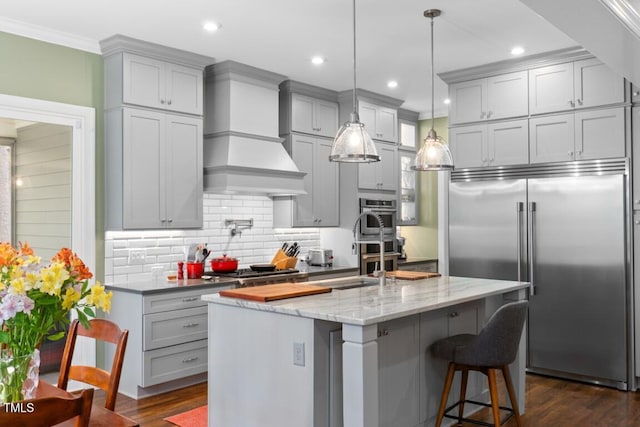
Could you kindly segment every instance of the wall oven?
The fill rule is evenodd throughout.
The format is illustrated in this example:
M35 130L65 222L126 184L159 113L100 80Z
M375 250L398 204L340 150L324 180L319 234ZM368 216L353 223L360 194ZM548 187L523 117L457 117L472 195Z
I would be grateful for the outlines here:
M383 223L383 239L384 265L383 267L385 271L392 271L397 269L398 252L396 234L396 223L397 209L396 200L383 200L360 198L360 212L370 212L379 216ZM361 219L359 232L360 250L360 274L369 274L381 268L380 264L380 248L379 244L380 234L380 226L377 220L373 216L367 215Z
M360 213L367 211L378 215L383 220L384 234L386 235L395 236L396 230L397 204L396 200L381 200L360 198ZM360 223L360 234L363 236L379 235L379 225L377 220L371 216L365 216Z

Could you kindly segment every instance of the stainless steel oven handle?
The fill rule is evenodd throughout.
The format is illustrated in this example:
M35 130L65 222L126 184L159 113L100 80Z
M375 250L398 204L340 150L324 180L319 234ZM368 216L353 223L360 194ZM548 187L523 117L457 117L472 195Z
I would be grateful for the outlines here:
M534 296L536 292L535 289L534 274L535 256L535 228L534 224L535 220L536 202L529 202L529 211L528 234L528 241L529 263L530 296Z
M520 281L522 280L521 270L522 254L522 244L521 240L522 226L522 222L523 202L516 202L517 218L517 252L517 280Z

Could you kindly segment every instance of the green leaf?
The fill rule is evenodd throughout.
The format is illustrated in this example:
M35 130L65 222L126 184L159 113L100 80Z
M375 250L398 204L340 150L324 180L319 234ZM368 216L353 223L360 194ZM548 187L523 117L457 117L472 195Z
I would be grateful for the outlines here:
M84 328L88 328L90 327L88 319L86 315L81 311L77 311L78 319L82 326L86 327Z
M0 331L0 343L8 344L10 339L10 335L9 333L4 331Z
M61 339L65 336L65 331L59 331L59 332L48 336L47 339L50 341L57 341Z
M83 310L86 315L90 317L95 317L95 313L92 307L86 306L85 306Z

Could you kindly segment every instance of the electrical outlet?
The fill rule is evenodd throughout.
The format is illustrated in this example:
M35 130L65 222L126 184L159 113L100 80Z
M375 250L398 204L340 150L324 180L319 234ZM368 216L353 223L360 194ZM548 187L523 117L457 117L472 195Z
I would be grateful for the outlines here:
M144 249L130 249L129 252L129 261L128 259L129 264L143 264L145 261L146 253Z
M304 343L300 343L294 342L293 345L293 364L296 365L301 366L305 366L305 347Z

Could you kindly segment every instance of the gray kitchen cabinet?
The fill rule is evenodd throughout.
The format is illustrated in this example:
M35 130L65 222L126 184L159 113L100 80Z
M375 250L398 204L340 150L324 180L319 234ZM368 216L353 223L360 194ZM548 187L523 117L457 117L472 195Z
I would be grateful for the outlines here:
M201 300L202 295L233 287L233 285L212 288L208 287L189 288L149 293L136 293L113 288L113 307L106 317L129 331L128 344L119 388L119 392L135 399L180 388L190 384L206 381L207 365L207 341L208 322L207 303ZM109 346L105 348L105 359L110 361L115 348Z
M109 110L106 114L107 144L107 228L114 229L201 228L203 219L202 196L202 147L203 141L202 122L200 118L175 115L149 110L133 108Z
M412 427L419 425L419 415L422 404L419 391L421 377L420 372L420 361L424 355L419 351L420 325L420 319L419 315L415 315L381 323L378 326L379 403L379 420L381 426Z
M328 160L330 154L332 143L331 139L310 136L293 133L288 136L285 145L300 171L306 173L304 180L304 188L307 193L293 197L274 197L274 227L333 227L339 225L339 165Z
M362 100L358 100L359 106L359 112L360 120L364 125L371 138L383 141L397 143L398 139L398 126L397 109L386 107Z
M528 116L528 79L526 70L473 80L460 82L449 85L449 97L451 101L449 108L449 118L450 124L459 124L524 116Z
M99 42L103 55L105 83L105 211L105 225L108 230L120 229L201 228L203 219L202 201L203 193L203 70L206 65L214 62L212 58L117 35Z
M418 187L417 172L410 168L414 163L416 154L415 151L407 151L403 149L398 149L398 163L400 172L398 194L398 206L397 225L416 225L418 222L418 200L419 194Z
M613 108L581 111L557 115L537 117L531 118L529 122L530 142L530 163L537 163L623 157L625 157L625 111L624 107Z
M339 126L338 122L339 112L339 107L337 102L332 102L321 99L318 99L294 93L291 96L291 131L329 137L335 137Z
M399 119L399 147L403 149L416 151L419 147L418 133L416 121L410 120Z
M381 159L379 162L375 162L358 164L358 187L363 190L386 191L397 192L397 169L397 147L391 145L380 143L376 143L376 147Z
M582 60L546 66L529 70L529 110L531 115L584 108L602 106L625 102L625 86L624 79L616 74L604 64L596 58Z
M457 168L527 164L529 160L529 142L528 119L523 119L456 127L449 129L450 145L454 162Z
M202 69L193 68L125 52L122 56L122 103L130 104L198 115L203 115L203 73Z
M449 308L420 314L419 354L423 357L420 358L420 398L424 402L420 407L420 413L419 422L426 426L428 420L434 420L437 414L447 368L447 362L432 356L429 348L437 340L450 336L464 333L476 335L481 327L484 314L484 302L475 301L455 308ZM468 399L478 395L484 388L484 377L479 373L470 371L467 389ZM448 406L456 402L459 396L459 381L454 381L449 397Z

